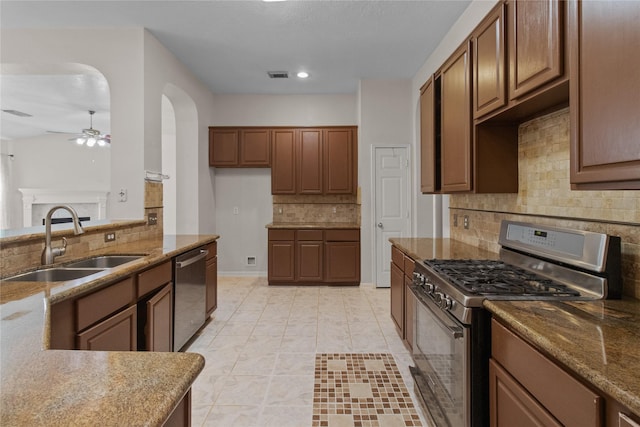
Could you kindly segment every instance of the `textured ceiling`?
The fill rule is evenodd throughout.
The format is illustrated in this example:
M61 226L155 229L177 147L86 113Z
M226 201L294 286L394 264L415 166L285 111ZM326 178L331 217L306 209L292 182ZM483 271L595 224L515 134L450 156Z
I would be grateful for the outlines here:
M359 79L411 78L416 72L471 1L465 0L429 1L303 1L299 0L268 3L256 0L247 1L15 1L1 0L0 5L0 27L5 28L28 28L145 27L215 93L288 94L316 94L355 93ZM268 79L267 71L288 71L291 76L285 80ZM306 70L312 76L305 80L295 78L295 71Z

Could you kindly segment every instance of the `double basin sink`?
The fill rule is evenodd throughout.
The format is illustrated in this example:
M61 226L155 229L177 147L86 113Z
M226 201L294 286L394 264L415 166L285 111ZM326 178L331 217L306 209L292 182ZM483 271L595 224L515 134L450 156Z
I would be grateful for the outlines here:
M116 267L142 258L145 255L105 255L91 258L79 261L72 262L60 267L47 268L34 271L3 279L5 281L53 282L66 281L77 279L101 272L107 269Z

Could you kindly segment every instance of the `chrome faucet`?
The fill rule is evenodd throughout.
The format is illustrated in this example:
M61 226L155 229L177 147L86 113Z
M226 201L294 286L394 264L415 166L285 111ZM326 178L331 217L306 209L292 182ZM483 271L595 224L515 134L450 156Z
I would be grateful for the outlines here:
M63 209L68 211L71 214L74 227L74 234L77 235L84 233L84 231L80 223L77 213L71 206L65 205L59 205L51 208L47 214L45 221L45 247L42 253L41 260L42 264L45 265L52 264L57 256L65 255L67 244L67 240L63 236L63 246L61 247L52 248L51 244L51 220L53 213L59 209Z

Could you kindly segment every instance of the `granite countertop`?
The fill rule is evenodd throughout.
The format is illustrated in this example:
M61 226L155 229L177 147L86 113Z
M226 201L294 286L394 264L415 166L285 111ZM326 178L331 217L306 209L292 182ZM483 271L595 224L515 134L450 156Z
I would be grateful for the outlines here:
M621 403L640 416L640 301L631 299L571 302L547 301L485 301L484 306L496 317L540 350L558 361L574 373Z
M452 239L436 238L390 238L389 241L416 261L439 258L440 259L498 259L498 254L464 243Z
M49 325L48 308L51 304L95 290L146 267L167 260L176 255L217 240L218 235L178 235L113 245L103 254L144 254L143 258L85 278L64 282L0 282L0 388L2 392L0 403L0 425L41 425L64 426L77 424L90 425L161 425L174 409L204 366L204 357L194 353L104 352L49 350Z
M271 229L361 229L360 225L355 223L331 222L326 222L310 223L304 222L306 223L270 223L266 225L266 228Z

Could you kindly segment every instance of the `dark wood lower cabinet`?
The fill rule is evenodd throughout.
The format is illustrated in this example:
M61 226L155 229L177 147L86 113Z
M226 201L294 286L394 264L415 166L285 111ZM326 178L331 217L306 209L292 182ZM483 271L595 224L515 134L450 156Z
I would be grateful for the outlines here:
M415 298L413 294L410 289L410 287L412 284L412 279L405 275L404 296L404 331L405 341L409 348L409 349L413 349L414 337L414 326Z
M191 388L183 398L167 420L163 425L163 427L191 427Z
M268 245L268 284L321 284L358 285L360 281L360 229L270 229Z
M551 426L561 427L562 425L534 398L498 364L494 360L490 360L489 372L490 380L490 398L491 404L490 411L491 427L509 427L513 426L526 427Z
M396 264L392 262L391 265L390 290L391 310L391 317L399 331L402 338L404 334L404 273Z
M173 284L169 283L146 302L145 348L148 351L159 351L170 352L173 348Z
M82 350L107 351L133 351L137 350L137 315L136 306L134 305L114 315L82 332L77 334L77 349Z
M217 255L207 259L206 266L205 280L206 284L206 313L208 317L214 312L217 307Z

